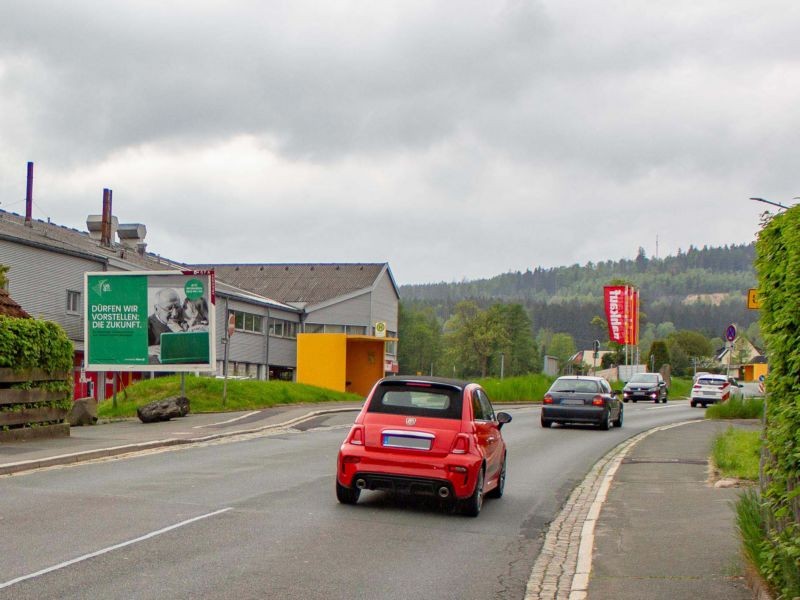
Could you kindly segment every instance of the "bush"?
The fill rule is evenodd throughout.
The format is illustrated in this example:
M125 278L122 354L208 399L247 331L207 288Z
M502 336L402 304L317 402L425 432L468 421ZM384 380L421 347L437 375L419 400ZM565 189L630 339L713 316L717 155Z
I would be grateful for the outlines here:
M73 364L73 347L65 331L57 323L35 319L13 318L0 315L0 367L11 368L17 371L26 369L39 368L48 372L65 371L70 372Z
M712 453L715 464L724 477L733 477L757 482L759 476L760 442L761 432L738 429L730 426L726 431L716 436L712 446Z

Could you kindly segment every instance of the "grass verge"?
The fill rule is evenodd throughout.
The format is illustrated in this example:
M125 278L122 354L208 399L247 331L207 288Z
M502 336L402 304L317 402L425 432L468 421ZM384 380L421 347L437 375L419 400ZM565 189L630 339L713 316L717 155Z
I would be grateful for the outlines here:
M762 417L764 408L764 403L763 398L734 398L726 402L713 404L708 407L705 414L706 418L715 419L757 419Z
M752 481L757 481L759 474L759 462L761 443L761 432L738 429L730 426L727 430L717 436L714 440L712 447L712 453L715 464L720 471L723 477L730 477Z
M355 394L343 393L307 385L283 381L227 380L227 402L222 404L223 380L209 377L199 377L187 374L185 381L186 395L190 400L191 412L197 413L253 410L279 405L306 403L319 403L335 401L363 401L363 397ZM136 416L137 407L153 401L180 395L180 374L139 381L117 395L117 408L112 407L114 402L110 399L98 404L98 414L99 418L119 418Z
M523 376L511 377L502 379L496 378L486 378L478 381L483 386L492 402L540 402L555 378L541 374L533 374Z

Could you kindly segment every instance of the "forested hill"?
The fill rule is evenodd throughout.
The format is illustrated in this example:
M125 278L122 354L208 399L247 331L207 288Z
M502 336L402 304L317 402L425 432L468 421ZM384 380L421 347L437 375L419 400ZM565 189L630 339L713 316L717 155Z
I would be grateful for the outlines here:
M727 324L734 322L746 327L758 318L757 311L748 311L745 305L747 289L757 286L753 265L755 244L718 247L690 248L685 252L663 258L648 258L642 248L634 260L607 261L547 269L539 267L523 272L512 272L481 280L400 286L401 300L406 304L433 307L440 319L446 320L460 300L473 300L483 307L498 302L523 304L532 318L534 332L542 327L571 333L579 344L587 344L600 333L590 325L593 316L603 316L603 286L620 279L632 283L640 290L641 309L646 322L656 325L665 322L673 323L677 328L702 331L710 337L719 336Z

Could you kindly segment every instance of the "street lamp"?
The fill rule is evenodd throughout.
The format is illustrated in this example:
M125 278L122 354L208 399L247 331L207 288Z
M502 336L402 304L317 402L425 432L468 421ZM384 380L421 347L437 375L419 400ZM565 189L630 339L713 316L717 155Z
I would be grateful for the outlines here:
M779 203L756 197L751 197L750 199L754 201L758 201L764 203L772 205L784 210L790 208ZM798 199L796 196L794 199Z

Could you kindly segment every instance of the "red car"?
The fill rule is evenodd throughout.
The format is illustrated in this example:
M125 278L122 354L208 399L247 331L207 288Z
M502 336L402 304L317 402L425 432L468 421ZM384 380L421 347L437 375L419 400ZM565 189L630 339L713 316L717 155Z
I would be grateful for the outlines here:
M430 377L388 377L376 383L339 451L337 465L336 492L339 503L356 504L362 490L381 490L394 493L437 497L469 516L477 516L482 508L484 494L495 497L502 496L506 477L507 451L501 432L502 425L511 421L511 416L503 412L495 413L485 391L477 383Z

